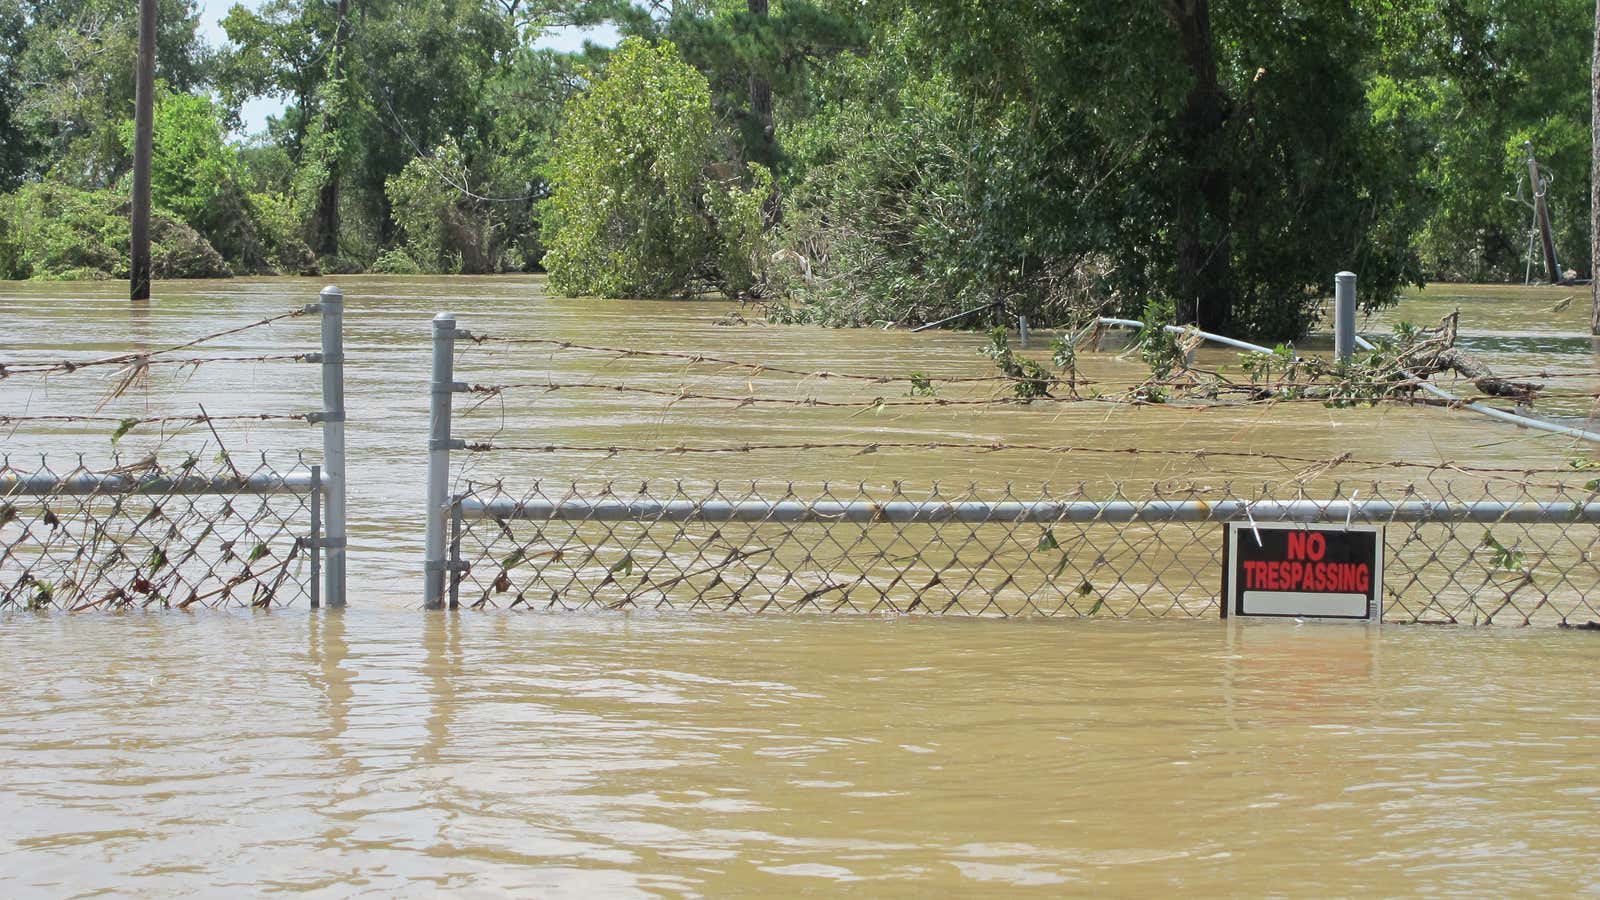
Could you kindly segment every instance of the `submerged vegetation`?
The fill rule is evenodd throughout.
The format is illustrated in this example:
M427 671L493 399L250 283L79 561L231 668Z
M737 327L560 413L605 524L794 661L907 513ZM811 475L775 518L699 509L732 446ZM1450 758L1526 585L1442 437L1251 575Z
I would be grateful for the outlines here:
M1142 0L1132 3L930 0L451 0L269 0L230 11L221 47L202 42L192 0L160 0L154 189L159 277L265 273L550 271L552 289L572 294L665 296L709 292L762 300L773 319L841 325L926 322L985 305L1054 323L1081 320L1089 311L1141 312L1152 303L1172 320L1284 340L1305 332L1333 270L1357 270L1367 307L1389 303L1403 285L1430 279L1508 279L1522 274L1528 214L1514 198L1528 141L1556 176L1548 197L1568 264L1587 275L1590 13L1578 0L1246 3L1233 0ZM135 4L106 1L0 0L0 278L124 278ZM553 27L601 25L624 40L564 54L539 42ZM260 134L240 135L241 109L265 97L284 103Z

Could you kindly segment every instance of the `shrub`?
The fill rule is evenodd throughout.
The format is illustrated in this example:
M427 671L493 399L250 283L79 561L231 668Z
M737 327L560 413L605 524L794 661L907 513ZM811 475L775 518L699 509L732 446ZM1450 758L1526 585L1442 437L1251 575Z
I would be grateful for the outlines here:
M395 248L381 253L371 266L370 271L379 274L402 275L412 275L421 274L422 270L418 263L407 254L405 250Z
M0 237L0 272L7 277L58 280L85 280L129 277L130 230L128 201L119 191L86 191L57 183L32 183L0 201L0 217L10 238ZM232 273L212 245L195 230L163 209L152 214L151 233L152 270L156 278L228 277Z
M754 281L749 259L760 250L751 244L753 208L757 213L769 179L764 169L752 168L756 188L741 191L735 178L725 182L711 179L716 133L706 77L684 63L674 45L629 39L622 44L589 90L571 102L550 163L552 195L543 206L544 262L552 289L560 294L647 297L681 295L712 286L734 294Z

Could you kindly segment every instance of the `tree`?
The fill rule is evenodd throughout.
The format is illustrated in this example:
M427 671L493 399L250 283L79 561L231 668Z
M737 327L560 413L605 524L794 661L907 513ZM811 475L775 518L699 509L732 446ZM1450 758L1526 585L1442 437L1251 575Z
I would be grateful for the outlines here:
M0 11L10 6L11 14L0 13L0 23L22 21L19 29L8 36L12 51L0 50L0 56L10 56L13 75L6 78L16 98L9 114L27 157L18 178L50 177L85 188L109 187L130 170L131 158L121 136L122 123L133 113L138 4L111 0L41 0L24 4L13 0L0 0ZM177 90L187 91L204 82L210 59L197 38L197 15L192 0L157 0L155 77ZM7 145L0 158L14 151Z
M1591 58L1591 220L1591 273L1600 273L1600 0L1596 1L1594 48ZM1600 277L1594 277L1591 283L1592 298L1591 333L1600 337Z
M749 271L729 271L729 261L741 258L738 247L730 253L723 234L749 235L743 223L753 208L757 217L767 185L758 167L755 177L762 192L742 204L728 194L750 196L730 185L714 183L708 176L715 136L709 85L704 77L684 63L674 45L629 38L610 57L604 75L570 103L550 166L553 193L544 206L545 261L553 290L570 295L657 297L689 293L702 283L727 287L749 281Z
M1042 210L1053 228L1082 229L1086 212L1105 217L1098 226L1117 240L1101 247L1130 295L1152 287L1173 300L1182 321L1280 338L1295 337L1308 326L1331 271L1359 263L1366 303L1390 303L1400 284L1419 277L1408 235L1421 208L1410 195L1415 165L1410 130L1391 136L1377 129L1363 83L1377 49L1373 12L1336 0L1314 0L1289 6L1243 0L1149 0L1127 4L1002 2L974 4L956 0L931 0L907 15L930 70L950 70L974 116L993 120L1016 115L1031 147L1055 147L1064 165L1099 169L1116 201L1099 208L1100 198ZM1032 269L1048 262L1022 254L1014 267Z

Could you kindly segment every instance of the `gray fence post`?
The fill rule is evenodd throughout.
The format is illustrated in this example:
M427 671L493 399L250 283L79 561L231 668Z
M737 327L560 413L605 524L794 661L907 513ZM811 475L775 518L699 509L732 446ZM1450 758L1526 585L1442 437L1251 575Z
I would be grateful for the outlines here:
M433 319L432 370L430 390L430 418L425 545L425 578L424 607L429 610L444 609L448 566L446 555L446 519L449 503L450 451L460 445L450 437L453 396L457 389L453 373L453 357L457 333L455 316L449 313L441 313Z
M321 465L312 465L311 470L310 524L311 537L309 550L310 554L310 604L313 609L321 607L321 578L322 538L321 509L324 501L322 485Z
M1335 297L1335 356L1337 361L1343 363L1350 361L1356 348L1357 277L1353 272L1343 271L1336 274Z
M1030 331L1027 316L1018 315L1019 341L1020 347L1025 349L1029 347Z
M320 292L322 389L324 408L319 418L322 425L324 447L321 478L325 509L323 545L325 549L323 598L329 608L342 608L346 601L346 476L343 325L344 297L339 287L327 286Z

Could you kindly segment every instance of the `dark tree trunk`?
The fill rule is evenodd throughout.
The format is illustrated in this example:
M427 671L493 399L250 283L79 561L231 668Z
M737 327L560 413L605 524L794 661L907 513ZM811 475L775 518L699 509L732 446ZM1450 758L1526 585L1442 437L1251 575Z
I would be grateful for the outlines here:
M150 238L151 198L151 171L153 147L153 101L156 36L156 0L140 0L138 46L135 79L135 137L130 231L131 235L130 260L130 300L148 300L150 296L151 268Z
M1177 310L1180 322L1197 324L1211 330L1224 329L1230 324L1233 299L1230 240L1231 221L1230 208L1231 180L1227 163L1224 130L1231 103L1220 84L1207 0L1166 0L1167 11L1177 31L1182 61L1192 82L1176 124L1178 160L1175 233Z
M749 78L749 89L752 121L757 133L752 151L753 160L771 169L775 167L777 159L773 110L773 91L769 76L758 62L752 69ZM775 183L764 205L764 218L769 227L777 223L782 212ZM769 0L747 0L747 7L758 30L764 28L769 14Z
M1593 335L1600 335L1600 0L1596 2L1595 40L1592 67L1592 160L1591 183L1591 270L1592 298L1591 331Z
M328 161L328 176L319 190L316 205L311 221L308 245L320 257L337 255L339 249L341 161L336 155ZM338 0L336 11L336 23L333 41L331 78L336 80L342 77L347 68L345 57L349 0ZM327 112L323 122L324 135L335 135L342 124L335 112Z

